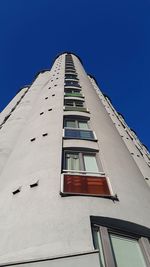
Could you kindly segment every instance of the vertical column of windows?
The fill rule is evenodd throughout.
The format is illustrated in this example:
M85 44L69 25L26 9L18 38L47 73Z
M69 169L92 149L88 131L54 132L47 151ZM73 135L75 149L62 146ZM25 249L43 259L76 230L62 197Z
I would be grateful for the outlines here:
M80 149L78 147L74 148L70 148L64 149L63 154L62 186L61 191L62 196L71 195L82 195L101 196L110 197L111 195L110 189L108 185L107 179L104 172L97 152L90 149ZM64 96L64 111L74 111L74 114L68 115L64 115L64 139L80 139L88 141L97 141L96 137L94 133L90 128L90 120L89 116L83 115L83 112L88 112L85 106L84 97L82 93L82 89L80 85L78 77L73 60L71 54L66 54L65 71ZM76 110L79 113L76 116ZM79 112L82 112L80 116Z

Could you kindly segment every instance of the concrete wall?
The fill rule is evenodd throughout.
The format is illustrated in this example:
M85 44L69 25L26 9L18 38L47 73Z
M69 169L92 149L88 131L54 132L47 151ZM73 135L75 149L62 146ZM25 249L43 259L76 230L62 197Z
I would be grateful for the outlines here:
M71 255L67 257L62 257L55 259L49 259L41 260L30 262L25 262L21 264L17 263L16 262L15 266L20 267L59 267L82 267L80 266L87 267L91 267L91 266L95 267L99 267L99 255L98 250L97 252L89 253L85 254ZM10 262L8 266L14 266ZM7 266L5 265L4 265L2 266Z
M63 119L64 83L64 71L65 55L61 55L55 62L51 70L40 74L30 88L28 92L18 106L12 117L14 121L21 115L22 122L19 129L13 131L8 121L4 124L10 136L6 137L6 142L10 142L12 146L11 152L5 161L0 176L0 234L1 238L0 247L0 263L6 263L10 261L21 261L46 257L56 257L59 255L65 255L94 250L90 222L90 215L114 217L126 220L150 227L150 215L149 211L150 189L145 181L141 172L122 139L113 122L96 92L92 84L78 59L74 55L73 57L85 98L86 105L90 112L90 122L91 128L95 131L98 141L94 146L99 150L99 157L102 163L104 171L109 179L114 193L118 194L119 202L113 202L113 200L96 197L84 197L80 196L64 197L60 197L61 170L62 152ZM73 140L74 146L85 147L92 146L91 141ZM30 185L38 181L38 186L30 189ZM70 141L65 141L64 146L72 145ZM21 190L18 194L12 195L17 188ZM47 136L43 136L46 132Z

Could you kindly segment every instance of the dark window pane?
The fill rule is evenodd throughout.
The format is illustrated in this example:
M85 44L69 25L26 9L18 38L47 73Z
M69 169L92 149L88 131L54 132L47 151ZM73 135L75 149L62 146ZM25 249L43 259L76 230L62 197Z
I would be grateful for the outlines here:
M65 85L68 86L72 86L79 87L81 86L77 83L79 82L73 81L65 81Z
M74 104L73 100L65 100L65 105L68 106L74 106Z
M65 77L65 79L77 79L78 81L77 76L77 75L70 74L66 74Z
M96 139L94 137L94 135L92 131L88 131L87 129L87 131L79 130L69 129L65 129L65 137L70 138L83 139L92 140Z
M83 107L83 102L81 101L75 101L75 106L78 107Z

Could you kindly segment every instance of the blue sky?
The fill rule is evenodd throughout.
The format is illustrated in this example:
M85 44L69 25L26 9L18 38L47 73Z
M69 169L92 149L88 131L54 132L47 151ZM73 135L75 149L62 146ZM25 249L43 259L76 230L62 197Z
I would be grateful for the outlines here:
M52 62L57 54L67 50L72 51L80 56L87 72L95 76L102 91L110 97L116 109L123 114L129 126L134 129L143 143L150 148L150 120L149 116L150 104L150 0L126 0L122 1L118 0L79 0L73 1L63 0L2 0L0 3L0 31L1 35L0 48L0 77L1 81L0 96L0 111L3 109L21 87L32 82L36 73L40 70L50 68Z

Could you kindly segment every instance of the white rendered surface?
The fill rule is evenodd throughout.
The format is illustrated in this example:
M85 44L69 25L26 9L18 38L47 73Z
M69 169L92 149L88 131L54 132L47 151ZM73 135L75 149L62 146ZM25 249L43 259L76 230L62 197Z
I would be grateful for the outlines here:
M74 55L73 57L83 93L84 93L86 106L91 113L84 115L90 117L90 127L96 134L97 142L83 140L64 140L62 143L63 125L63 114L77 114L73 112L63 111L64 95L64 73L65 53L57 58L51 70L40 74L35 81L12 115L8 120L0 131L1 142L5 149L1 150L0 157L0 235L1 239L0 246L0 263L12 261L19 261L44 257L56 257L59 255L65 255L82 251L94 250L91 231L90 220L91 215L117 218L129 221L149 227L150 227L150 214L149 210L150 196L150 189L145 180L141 169L130 153L126 144L120 135L107 111L78 59ZM119 202L114 202L109 199L94 197L61 197L60 193L62 154L62 144L65 147L83 147L98 150L99 155L105 172L110 181L113 192L118 195ZM34 188L30 188L30 184L39 180L38 186ZM16 188L21 188L20 193L13 195L12 193ZM10 109L9 105L3 112L7 114ZM144 164L140 163L139 165L147 172ZM22 90L16 97L19 98L23 92ZM29 141L33 138L37 138L33 142ZM4 152L8 148L9 153ZM14 99L12 103L18 101ZM40 115L41 111L45 114ZM48 135L43 137L46 132ZM48 111L51 107L52 111Z

